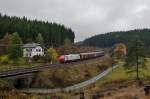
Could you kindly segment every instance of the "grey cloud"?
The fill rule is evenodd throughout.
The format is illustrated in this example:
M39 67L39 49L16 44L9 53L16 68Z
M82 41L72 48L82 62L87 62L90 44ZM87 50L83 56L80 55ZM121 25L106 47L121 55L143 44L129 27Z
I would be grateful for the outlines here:
M34 19L45 20L51 22L55 22L63 24L68 27L72 28L75 33L76 37L76 41L82 40L93 35L94 35L111 31L124 30L139 28L141 28L150 27L149 17L150 15L150 9L149 4L150 6L150 1L148 0L0 0L0 12L5 13L9 15L22 16L26 16L29 18Z

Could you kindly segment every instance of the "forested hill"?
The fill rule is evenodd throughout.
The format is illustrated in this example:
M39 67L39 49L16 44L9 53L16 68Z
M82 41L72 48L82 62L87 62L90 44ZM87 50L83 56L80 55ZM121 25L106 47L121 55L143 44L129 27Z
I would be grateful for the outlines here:
M137 30L124 31L116 32L112 32L104 34L96 35L83 41L83 45L93 46L100 47L110 47L117 43L122 43L127 44L135 38L136 36L144 42L146 46L150 46L150 29L135 29Z
M25 17L22 18L18 17L12 17L5 15L1 15L0 13L0 40L6 33L10 33L10 34L14 32L18 32L19 35L22 39L24 43L31 41L29 42L35 42L35 39L40 32L44 39L44 44L51 46L51 45L56 46L62 45L67 37L68 40L69 38L71 42L74 42L74 37L75 39L74 32L69 28L67 28L63 25L41 21L33 20L29 20Z

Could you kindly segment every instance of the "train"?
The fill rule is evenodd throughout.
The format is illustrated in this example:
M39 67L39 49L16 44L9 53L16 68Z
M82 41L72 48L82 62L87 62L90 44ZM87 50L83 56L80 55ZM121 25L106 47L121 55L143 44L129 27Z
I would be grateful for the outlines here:
M60 63L64 63L77 61L91 59L91 58L95 58L104 56L104 51L93 51L95 52L90 52L75 54L61 55L58 60L59 60Z

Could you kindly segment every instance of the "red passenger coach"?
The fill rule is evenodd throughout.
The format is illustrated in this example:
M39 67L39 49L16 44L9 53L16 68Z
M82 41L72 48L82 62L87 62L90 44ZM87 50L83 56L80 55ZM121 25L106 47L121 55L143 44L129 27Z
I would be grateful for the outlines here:
M104 51L95 51L97 52L93 52L81 53L80 54L82 60L93 58L104 56Z

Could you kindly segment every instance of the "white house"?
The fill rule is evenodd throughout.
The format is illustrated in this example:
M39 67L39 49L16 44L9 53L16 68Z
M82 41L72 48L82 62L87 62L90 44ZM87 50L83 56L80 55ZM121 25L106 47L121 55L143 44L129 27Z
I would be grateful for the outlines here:
M35 43L30 43L23 45L23 57L30 57L31 58L36 55L43 56L44 54L44 50L41 45L40 47L40 44L36 43Z

